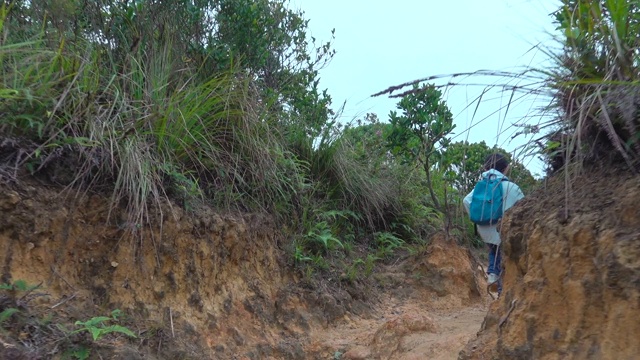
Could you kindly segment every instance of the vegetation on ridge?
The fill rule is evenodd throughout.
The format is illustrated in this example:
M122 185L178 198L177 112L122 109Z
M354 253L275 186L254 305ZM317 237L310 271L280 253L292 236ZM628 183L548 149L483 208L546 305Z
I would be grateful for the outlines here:
M386 122L373 113L348 124L341 123L327 90L320 90L318 72L335 54L330 42L321 43L307 35L308 20L282 0L173 0L165 2L104 0L88 3L72 0L57 0L34 6L30 1L3 2L0 13L2 36L0 47L1 76L0 105L0 179L13 182L24 172L73 189L110 194L114 205L127 204L129 229L134 232L150 224L149 213L167 198L194 212L202 202L224 211L266 211L276 215L292 239L287 246L294 262L304 268L323 268L326 257L350 252L356 245L368 249L380 260L396 249L422 241L435 231L453 232L460 241L474 243L474 234L460 207L460 199L479 172L482 158L491 151L506 151L481 144L453 143L447 138L453 129L451 115L439 91L428 86L405 96ZM519 164L521 179L535 186L535 179Z

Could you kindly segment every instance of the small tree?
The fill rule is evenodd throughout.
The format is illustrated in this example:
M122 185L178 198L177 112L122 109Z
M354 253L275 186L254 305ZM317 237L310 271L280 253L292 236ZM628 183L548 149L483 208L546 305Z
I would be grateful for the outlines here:
M403 112L399 116L395 110L390 113L391 132L387 138L387 144L394 155L401 157L404 162L415 163L423 168L426 178L426 183L434 208L447 216L447 205L441 203L437 196L433 186L432 171L438 152L445 148L449 141L447 137L455 127L452 114L446 104L441 98L442 94L433 84L425 84L421 86L414 85L413 91L403 97L396 107Z
M392 128L387 139L387 143L392 153L408 163L414 163L422 168L426 177L426 185L434 208L444 214L448 221L448 214L445 195L445 204L441 204L433 185L432 170L438 151L446 147L448 141L447 136L454 130L453 116L442 98L442 93L433 84L425 84L421 86L414 85L413 90L402 98L396 107L403 112L399 115L393 110L389 115Z

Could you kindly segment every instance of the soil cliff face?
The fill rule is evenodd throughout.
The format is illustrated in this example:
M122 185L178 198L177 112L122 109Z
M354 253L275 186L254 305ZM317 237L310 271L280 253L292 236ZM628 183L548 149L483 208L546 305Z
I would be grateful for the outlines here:
M2 186L0 193L0 244L2 284L22 280L30 284L41 284L41 296L29 302L28 308L62 312L70 322L107 314L116 307L132 315L137 322L128 325L137 333L164 332L164 344L148 345L157 348L157 356L161 358L194 358L196 354L211 358L223 359L245 354L261 359L267 354L294 357L302 350L292 339L308 325L304 301L293 312L287 307L299 300L300 296L289 294L285 285L294 278L285 272L274 226L263 216L234 217L218 215L205 208L188 215L178 207L164 206L162 225L144 229L136 224L128 224L117 210L110 214L107 198L95 195L73 199L73 194L64 195L52 188L25 185L21 186ZM27 333L25 343L44 351L48 340ZM149 219L152 224L160 224L160 213ZM162 341L161 336L148 341Z
M504 293L500 299L492 304L477 339L470 342L460 355L460 359L636 359L640 353L640 263L640 178L619 170L608 172L602 170L575 178L569 183L559 176L537 192L519 203L505 218L502 231L505 257Z

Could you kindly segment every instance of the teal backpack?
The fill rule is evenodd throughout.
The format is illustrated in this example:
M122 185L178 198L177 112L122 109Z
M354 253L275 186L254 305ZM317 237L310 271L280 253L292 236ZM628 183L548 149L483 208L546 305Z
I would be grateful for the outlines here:
M499 178L495 175L488 175L477 182L474 188L469 212L470 220L477 225L494 225L503 217L503 190L502 181L509 181L506 177Z

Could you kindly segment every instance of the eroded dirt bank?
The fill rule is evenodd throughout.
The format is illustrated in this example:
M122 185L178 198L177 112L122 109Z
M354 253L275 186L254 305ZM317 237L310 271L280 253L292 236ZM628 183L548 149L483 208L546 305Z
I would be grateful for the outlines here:
M19 280L42 285L38 290L0 298L2 308L15 307L21 311L2 324L6 331L0 340L0 358L60 359L64 349L90 342L86 334L68 334L58 324L73 328L73 322L109 314L114 309L122 309L128 316L123 324L139 336L134 340L113 334L91 344L93 357L125 359L423 359L426 354L435 359L454 359L458 351L479 328L486 299L481 293L483 279L468 251L442 238L436 238L426 250L387 267L376 275L368 287L355 287L337 281L313 288L304 287L286 262L277 229L266 216L221 216L206 208L187 214L178 207L167 205L149 221L155 225L163 218L162 227L152 226L150 230L128 222L118 210L110 212L107 198L95 195L76 198L61 195L60 189L34 184L2 185L0 191L0 253L2 257L2 283L9 284Z
M39 186L23 186L1 189L0 194L0 252L3 256L2 281L8 283L22 279L31 284L42 284L43 295L27 304L43 311L57 304L55 310L72 320L85 320L94 316L104 315L117 308L133 315L137 332L165 332L165 346L158 339L148 338L159 342L157 356L164 358L192 358L197 355L224 358L236 353L262 348L273 353L294 354L300 349L274 333L278 330L270 324L305 322L282 308L287 305L286 283L291 280L283 270L274 230L268 219L257 216L239 218L218 216L205 208L195 214L186 214L179 208L166 206L163 210L163 227L153 227L153 231L143 230L138 235L128 236L130 229L135 234L139 225L127 223L124 216L116 211L110 214L107 199L96 195L75 200L63 197L58 189ZM25 342L34 348L47 345L47 338L27 338Z
M600 170L575 178L568 184L559 176L542 189L518 205L504 223L505 286L504 297L492 304L479 337L468 344L460 358L465 359L638 359L640 351L640 252L640 178L623 171Z

